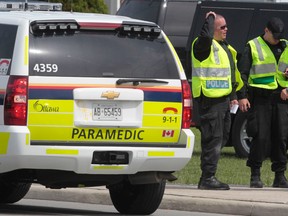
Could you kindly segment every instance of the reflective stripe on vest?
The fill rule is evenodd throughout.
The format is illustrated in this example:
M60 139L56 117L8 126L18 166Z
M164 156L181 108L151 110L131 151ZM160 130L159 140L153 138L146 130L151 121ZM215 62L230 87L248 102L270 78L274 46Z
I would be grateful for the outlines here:
M265 60L263 54L260 43L256 37L254 40L253 38L253 42L255 43L258 54L260 61L264 61Z
M214 55L215 63L219 65L220 64L219 51L218 53L219 50L215 43L216 42L212 42L212 44L214 51Z

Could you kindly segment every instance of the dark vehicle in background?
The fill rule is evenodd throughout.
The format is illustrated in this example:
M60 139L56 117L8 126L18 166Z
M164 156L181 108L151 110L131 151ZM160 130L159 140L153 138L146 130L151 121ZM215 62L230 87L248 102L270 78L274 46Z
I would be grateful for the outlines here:
M264 2L257 1L253 2L241 1L206 1L184 0L125 0L116 14L151 21L156 23L162 28L169 38L174 46L182 62L187 77L191 82L191 59L190 55L192 42L198 35L201 29L206 13L212 11L223 15L226 19L228 26L228 30L227 39L232 46L237 50L240 57L245 45L247 41L263 33L265 25L269 18L276 16L282 18L288 29L288 3ZM230 139L226 146L233 146L238 157L247 157L250 147L251 138L248 137L246 131L246 114L238 110L237 114L232 114L233 121L231 130ZM193 122L192 126L199 126L197 103L193 100L193 113L192 118Z
M191 26L197 6L199 1L193 0L129 0L125 0L117 12L117 15L123 15L139 19L145 20L157 23L163 30L169 38L173 45L180 59L185 70L188 71L186 67L186 47L188 39ZM187 79L191 79L191 71L189 75L186 73Z

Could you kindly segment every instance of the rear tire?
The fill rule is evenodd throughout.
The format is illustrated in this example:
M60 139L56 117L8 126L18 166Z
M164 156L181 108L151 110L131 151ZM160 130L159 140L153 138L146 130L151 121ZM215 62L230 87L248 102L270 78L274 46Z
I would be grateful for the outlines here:
M148 184L133 185L128 182L122 182L112 186L109 190L111 199L114 206L120 214L128 214L147 215L151 214L156 211L160 204L162 200L165 189L166 184L166 180L162 180L160 183Z
M28 192L31 186L31 183L20 183L16 181L12 181L8 178L2 177L0 177L0 203L13 203L17 202L23 198Z
M252 138L250 137L248 137L246 130L247 121L246 116L247 118L247 113L243 113L242 111L238 111L233 122L232 133L232 145L233 145L237 156L241 158L247 158L250 151L250 147Z

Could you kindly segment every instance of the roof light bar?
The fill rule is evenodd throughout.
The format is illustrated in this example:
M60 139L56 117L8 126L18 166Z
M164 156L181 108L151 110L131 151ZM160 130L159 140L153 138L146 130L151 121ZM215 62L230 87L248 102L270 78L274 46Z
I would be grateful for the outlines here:
M123 26L123 31L127 31L125 32L129 31L132 31L132 27L130 26Z
M78 28L79 27L75 24L69 24L68 26L70 30L77 30Z
M58 27L60 30L67 30L68 28L69 27L65 24L59 24Z
M143 31L148 33L151 32L152 29L149 27L145 27L144 26Z
M74 32L79 29L79 26L75 20L55 20L53 21L35 21L30 24L31 26L31 32L34 34L41 34L39 35L46 34L50 34L58 33L62 34L66 32L67 33L69 34Z
M137 26L134 26L133 29L134 32L141 32L142 28Z
M161 33L161 29L157 26L141 26L135 25L137 26L131 25L125 25L125 23L122 27L121 32L125 34L138 34L144 36L151 36L158 37Z
M48 24L46 28L48 28L50 30L56 30L57 29L57 25L55 24ZM44 30L45 30L45 29L44 28Z

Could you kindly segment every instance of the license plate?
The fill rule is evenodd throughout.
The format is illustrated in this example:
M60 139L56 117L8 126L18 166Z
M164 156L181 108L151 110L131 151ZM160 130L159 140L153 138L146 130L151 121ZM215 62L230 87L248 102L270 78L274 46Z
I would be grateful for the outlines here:
M102 120L121 121L122 119L122 107L118 104L94 104L93 109L93 120Z

